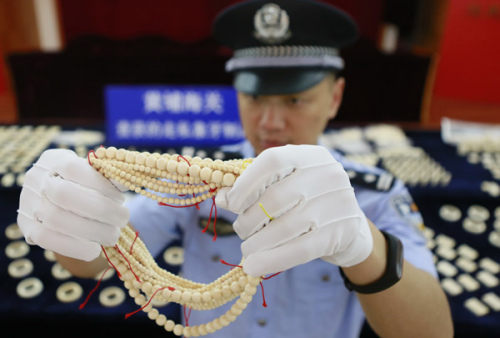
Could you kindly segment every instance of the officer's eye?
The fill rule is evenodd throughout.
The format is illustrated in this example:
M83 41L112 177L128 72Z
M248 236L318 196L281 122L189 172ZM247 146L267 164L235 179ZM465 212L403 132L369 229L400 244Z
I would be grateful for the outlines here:
M303 100L301 98L297 97L291 97L287 100L288 102L288 104L292 105L296 105L300 104Z
M244 94L243 96L246 101L250 103L254 103L259 101L260 97L259 95L253 94L255 95L248 94Z

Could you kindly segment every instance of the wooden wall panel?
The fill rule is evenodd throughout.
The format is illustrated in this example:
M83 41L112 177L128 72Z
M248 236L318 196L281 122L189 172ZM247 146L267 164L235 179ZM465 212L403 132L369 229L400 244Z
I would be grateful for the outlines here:
M143 35L162 35L181 42L190 42L210 38L212 21L222 9L241 0L140 0L59 0L59 4L64 34L67 44L80 36L91 35L99 35L114 38L128 38ZM375 42L378 37L379 27L383 12L384 0L322 0L325 2L334 4L343 9L356 19L364 36Z

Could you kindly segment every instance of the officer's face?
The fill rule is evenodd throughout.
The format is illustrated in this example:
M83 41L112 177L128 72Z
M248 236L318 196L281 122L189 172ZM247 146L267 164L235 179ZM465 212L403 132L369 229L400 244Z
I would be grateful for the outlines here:
M281 146L288 144L316 144L319 136L324 130L329 119L333 118L336 114L341 102L345 82L343 78L335 80L333 76L329 76L321 82L308 90L299 93L288 95L276 95L254 96L238 92L238 100L241 120L246 136L253 146L257 154L270 147Z

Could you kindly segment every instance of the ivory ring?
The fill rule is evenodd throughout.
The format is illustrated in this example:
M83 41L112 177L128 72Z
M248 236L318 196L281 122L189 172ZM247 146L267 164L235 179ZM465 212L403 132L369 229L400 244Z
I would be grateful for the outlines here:
M485 232L487 227L485 222L479 221L475 221L467 216L463 222L463 228L467 231L471 233L478 234Z
M460 209L453 205L447 204L440 207L439 214L442 219L446 221L453 222L458 221L461 217L462 215Z
M468 216L472 219L479 222L482 221L487 221L490 216L488 209L480 205L473 205L469 207L468 212Z
M11 243L6 246L5 251L6 256L12 259L15 259L20 258L28 254L30 250L28 244L25 242L20 240Z
M28 259L19 259L10 263L8 267L8 272L11 277L16 278L22 278L27 276L32 272L34 267L32 262Z
M57 263L55 263L52 267L51 271L54 278L61 280L69 279L72 275L69 271L64 268L61 264Z
M6 227L5 232L6 237L11 240L18 240L24 237L17 223L14 223Z
M102 305L106 307L115 307L123 303L125 299L125 292L120 288L115 286L111 286L102 290L100 294L99 295L99 300Z
M184 261L184 250L182 247L174 246L165 250L163 257L164 257L165 262L171 265L178 266L176 265L181 265Z
M51 262L55 262L56 260L55 254L54 252L49 250L45 250L44 252L44 256L47 261Z
M67 282L58 287L58 288L56 292L56 297L57 295L58 300L64 303L68 303L73 302L77 300L81 297L83 293L83 289L82 288L78 283L74 282Z
M33 277L22 280L19 284L18 283L16 290L18 295L22 298L28 299L29 298L33 298L39 295L43 290L43 284L40 279Z

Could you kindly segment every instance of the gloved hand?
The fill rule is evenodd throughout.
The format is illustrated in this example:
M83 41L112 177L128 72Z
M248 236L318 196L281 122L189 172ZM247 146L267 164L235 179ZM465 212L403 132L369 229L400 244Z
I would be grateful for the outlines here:
M347 174L342 167L324 147L311 145L287 146L267 149L258 156L246 169L231 188L222 188L216 196L216 204L239 215L233 226L238 236L244 240L241 247L244 260L243 265L244 271L248 274L256 277L285 270L318 258L343 267L349 267L364 261L372 251L373 242L367 219L357 202Z
M127 224L129 217L128 209L122 205L125 199L124 194L119 190L108 180L90 166L86 159L80 158L72 151L51 149L44 152L39 159L26 174L20 197L20 205L18 211L18 224L25 237L27 243L36 244L43 248L56 252L62 255L86 261L90 261L98 257L101 251L101 245L112 246L116 244L120 235L120 229Z

